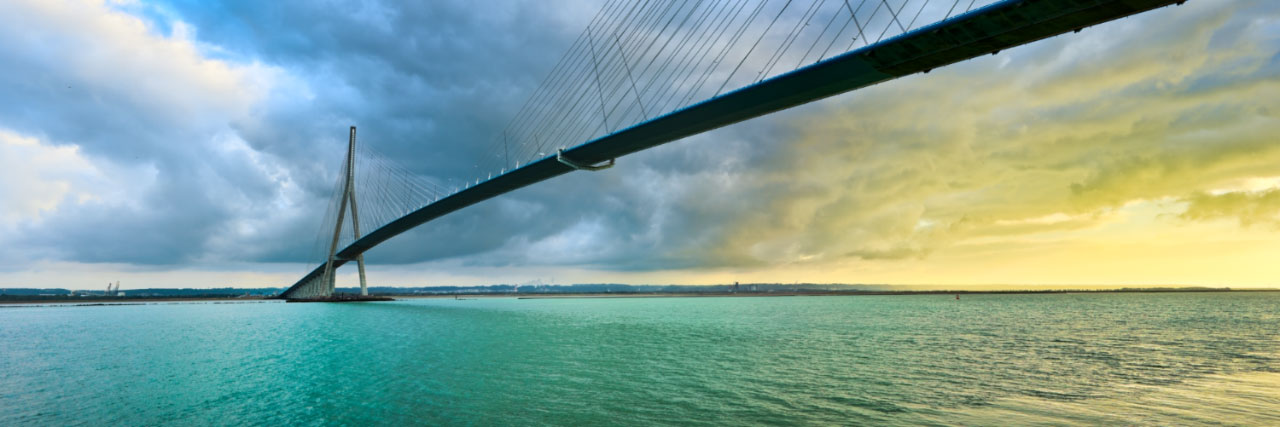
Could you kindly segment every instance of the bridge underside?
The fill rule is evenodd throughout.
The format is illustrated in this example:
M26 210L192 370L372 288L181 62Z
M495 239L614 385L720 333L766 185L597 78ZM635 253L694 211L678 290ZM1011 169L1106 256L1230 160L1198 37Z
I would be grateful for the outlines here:
M595 164L721 127L900 77L922 72L1135 14L1181 2L1177 0L1006 0L795 70L652 119L563 151L564 155L580 164ZM395 236L429 221L487 199L575 170L552 155L445 197L377 229L338 252L334 268ZM316 294L325 268L323 263L280 295L286 299Z
M330 282L324 279L324 274L308 276L312 279L294 285L285 292L281 294L281 298L296 299L312 299L328 297L334 293Z

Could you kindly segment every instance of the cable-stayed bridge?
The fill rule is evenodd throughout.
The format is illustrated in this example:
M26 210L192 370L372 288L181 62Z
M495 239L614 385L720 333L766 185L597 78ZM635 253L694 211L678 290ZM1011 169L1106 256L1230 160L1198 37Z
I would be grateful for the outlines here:
M1172 0L609 0L504 130L498 131L473 180L454 184L419 175L367 149L358 148L353 127L347 157L318 241L318 265L280 295L285 298L323 298L334 294L334 269L357 260L364 289L363 253L393 237L436 218L508 192L576 170L594 171L611 167L619 157L710 130L907 75L928 72L932 69L1181 2Z

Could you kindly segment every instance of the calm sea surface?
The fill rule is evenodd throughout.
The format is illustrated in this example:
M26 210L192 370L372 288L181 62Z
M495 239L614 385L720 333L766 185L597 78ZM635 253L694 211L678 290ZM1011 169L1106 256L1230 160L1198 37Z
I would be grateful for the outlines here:
M1280 293L1001 295L846 297L424 300L351 304L172 304L84 307L0 307L0 425L215 425L448 424L503 425L557 424L698 425L785 424L963 425L1058 424L1203 424L1280 425Z

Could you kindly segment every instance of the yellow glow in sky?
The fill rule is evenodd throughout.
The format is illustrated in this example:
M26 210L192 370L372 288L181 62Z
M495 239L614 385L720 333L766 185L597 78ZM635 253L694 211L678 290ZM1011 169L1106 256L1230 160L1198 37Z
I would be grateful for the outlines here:
M742 267L708 274L708 282L750 281L928 284L1161 285L1280 286L1280 158L1280 28L1274 4L1195 2L1182 8L1162 10L1027 47L855 92L824 104L826 110L802 115L793 124L796 139L767 169L742 176L735 187L760 198L759 209L737 216L708 262Z

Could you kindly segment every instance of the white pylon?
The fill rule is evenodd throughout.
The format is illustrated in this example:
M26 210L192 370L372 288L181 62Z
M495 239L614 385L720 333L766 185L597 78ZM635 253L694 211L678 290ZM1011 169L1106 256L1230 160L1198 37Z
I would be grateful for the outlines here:
M333 237L326 261L323 279L326 287L325 295L332 295L334 291L336 278L334 274L334 267L333 263L336 259L336 250L349 201L352 218L353 233L355 240L359 240L361 236L359 227L358 210L355 193L354 178L356 131L356 127L351 125L347 158L345 183ZM361 295L368 296L363 254L356 256L360 281Z

